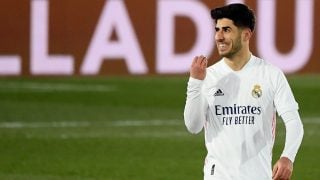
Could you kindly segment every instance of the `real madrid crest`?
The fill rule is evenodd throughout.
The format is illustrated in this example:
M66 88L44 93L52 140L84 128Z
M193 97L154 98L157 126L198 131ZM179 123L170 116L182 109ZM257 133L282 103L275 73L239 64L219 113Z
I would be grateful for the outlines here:
M262 92L261 87L260 85L254 85L252 92L252 96L255 98L260 98L262 96Z

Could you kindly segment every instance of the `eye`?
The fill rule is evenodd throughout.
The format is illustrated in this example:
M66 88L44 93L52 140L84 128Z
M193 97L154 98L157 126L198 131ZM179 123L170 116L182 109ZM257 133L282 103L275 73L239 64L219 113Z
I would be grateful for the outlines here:
M223 31L226 32L231 32L231 29L229 27L225 27L224 29L223 27Z
M216 27L215 26L215 30L217 33L220 29Z

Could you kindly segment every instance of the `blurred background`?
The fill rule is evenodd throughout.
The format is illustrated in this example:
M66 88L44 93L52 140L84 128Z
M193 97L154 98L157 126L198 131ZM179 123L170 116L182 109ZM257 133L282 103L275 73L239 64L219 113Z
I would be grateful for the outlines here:
M203 133L196 135L189 134L184 126L183 115L189 67L194 56L203 54L209 58L209 66L219 60L214 41L214 23L210 17L210 9L233 2L246 3L255 11L257 20L255 33L250 45L253 54L263 58L282 69L286 75L300 107L300 112L305 130L305 136L296 160L293 179L318 179L320 175L318 162L320 149L319 144L320 113L318 105L320 100L320 44L319 1L313 0L280 1L270 0L231 0L227 1L197 0L26 0L0 0L0 7L0 179L138 179L202 179L203 160L206 154ZM278 117L276 142L274 148L274 161L278 158L283 149L285 134L282 121Z

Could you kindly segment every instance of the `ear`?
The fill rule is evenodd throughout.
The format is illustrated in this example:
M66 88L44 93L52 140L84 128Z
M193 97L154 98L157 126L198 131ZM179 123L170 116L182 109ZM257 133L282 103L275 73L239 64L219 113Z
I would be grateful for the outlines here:
M243 35L244 41L249 41L250 40L252 35L252 31L248 28L247 28L243 30Z

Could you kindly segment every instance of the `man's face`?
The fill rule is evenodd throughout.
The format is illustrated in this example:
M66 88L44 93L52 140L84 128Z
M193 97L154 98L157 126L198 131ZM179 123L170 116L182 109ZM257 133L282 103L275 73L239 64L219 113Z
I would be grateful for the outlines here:
M242 30L235 26L232 20L225 18L224 18L217 20L217 21L215 29L216 31L215 35L215 39L217 47L219 53L221 57L231 58L236 54L242 49L242 42L241 38Z

